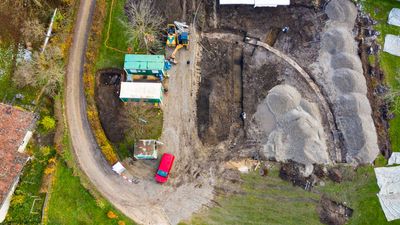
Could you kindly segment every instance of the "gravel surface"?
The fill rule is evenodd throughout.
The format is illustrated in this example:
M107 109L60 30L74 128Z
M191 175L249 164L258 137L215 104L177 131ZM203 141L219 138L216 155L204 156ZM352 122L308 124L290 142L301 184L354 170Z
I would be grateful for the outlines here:
M73 42L71 47L67 69L66 96L66 114L71 141L74 152L81 169L87 176L97 190L117 208L136 222L143 224L176 224L182 219L188 218L194 210L198 209L212 197L212 189L208 188L207 184L199 185L190 182L178 187L157 184L153 181L140 180L138 184L130 183L114 173L103 157L92 133L87 119L85 98L83 90L82 75L84 56L91 19L95 4L94 0L81 1L75 28ZM190 145L189 140L181 140L177 133L186 132L182 127L186 127L186 123L180 123L174 127L165 131L163 136L177 141L173 142L164 141L171 145L171 152L177 154L177 165L181 161L180 157L190 157L191 153L179 154L181 150L186 150ZM170 78L170 95L175 97L181 95L182 87L191 88L184 83L190 78L190 74L180 74ZM169 112L174 104L169 107L167 102L165 114L167 118L171 115L175 115L175 120L183 119L193 112L188 108ZM182 103L186 99L188 92L181 97ZM184 143L187 147L182 149L180 143ZM194 54L194 50L186 53L187 55Z

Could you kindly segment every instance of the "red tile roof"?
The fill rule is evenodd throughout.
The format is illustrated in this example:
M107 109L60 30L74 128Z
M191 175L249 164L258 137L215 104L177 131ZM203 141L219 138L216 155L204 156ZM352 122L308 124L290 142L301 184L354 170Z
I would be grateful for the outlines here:
M28 157L26 154L17 151L34 119L34 114L2 103L0 103L0 205L2 204L10 189L15 180L17 179Z

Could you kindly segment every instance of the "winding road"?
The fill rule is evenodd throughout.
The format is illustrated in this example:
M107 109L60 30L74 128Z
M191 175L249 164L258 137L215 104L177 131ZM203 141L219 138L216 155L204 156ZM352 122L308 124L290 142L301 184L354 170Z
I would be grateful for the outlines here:
M189 218L192 213L197 210L212 197L211 191L205 191L200 188L196 188L194 184L188 183L179 187L175 187L155 184L152 179L142 180L137 184L130 183L113 172L111 168L103 157L94 137L87 118L82 76L86 47L96 1L94 0L81 0L78 13L76 19L72 45L70 49L69 58L67 69L65 92L65 105L66 115L71 142L75 157L81 169L86 175L97 190L118 209L136 222L143 224L177 224L180 220ZM181 83L187 86L183 76L177 76L170 81L171 85L176 86ZM181 89L177 88L169 92L172 95L179 97ZM177 146L177 149L187 150L190 146ZM175 110L182 110L178 107L167 107L167 112L169 108ZM191 111L187 110L184 116L191 116ZM176 131L181 133L181 129L179 126ZM191 57L190 53L186 51L187 57ZM173 115L172 111L166 113ZM190 95L190 89L186 95Z

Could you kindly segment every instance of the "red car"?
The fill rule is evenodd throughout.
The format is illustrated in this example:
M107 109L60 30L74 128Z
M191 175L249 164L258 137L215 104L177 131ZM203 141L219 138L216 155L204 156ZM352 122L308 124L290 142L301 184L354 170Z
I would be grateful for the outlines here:
M165 183L168 179L169 173L171 169L175 158L174 155L168 153L164 153L161 158L161 160L155 176L155 180L160 183Z

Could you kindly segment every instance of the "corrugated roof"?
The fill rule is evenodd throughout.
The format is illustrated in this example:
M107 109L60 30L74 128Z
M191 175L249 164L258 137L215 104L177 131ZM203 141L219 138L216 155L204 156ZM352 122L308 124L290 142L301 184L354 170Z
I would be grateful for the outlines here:
M22 143L27 131L34 119L34 114L2 103L0 103L0 205L2 204L4 199L7 195L12 185L19 175L28 157L26 154L20 153L18 152L18 148Z
M124 68L127 69L131 69L152 70L163 70L164 68L164 61L165 59L163 55L146 55L130 54L126 54L125 57Z
M125 98L130 99L162 99L162 84L160 83L137 82L136 82L121 82L120 98L123 99Z

